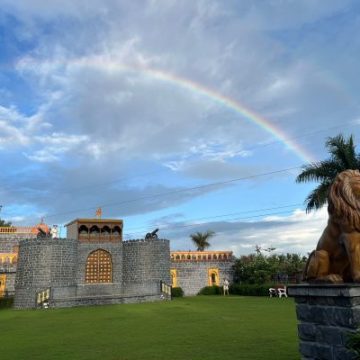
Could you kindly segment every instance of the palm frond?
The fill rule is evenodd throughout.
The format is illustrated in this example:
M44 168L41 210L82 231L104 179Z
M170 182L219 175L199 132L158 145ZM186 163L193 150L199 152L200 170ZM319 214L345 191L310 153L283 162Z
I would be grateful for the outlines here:
M304 166L302 172L296 177L296 182L301 183L299 182L321 181L326 181L330 179L334 179L337 173L342 171L338 163L331 160L324 160L326 161L321 161Z
M332 182L325 182L323 183L322 183L312 191L311 192L307 197L305 201L306 207L306 211L307 213L311 211L312 210L316 210L321 208L327 201L327 197L331 183Z
M352 135L346 140L343 135L340 134L336 136L328 138L326 142L326 146L328 149L331 156L332 160L338 162L344 170L347 169L359 169L359 164L356 153L355 148L353 137Z

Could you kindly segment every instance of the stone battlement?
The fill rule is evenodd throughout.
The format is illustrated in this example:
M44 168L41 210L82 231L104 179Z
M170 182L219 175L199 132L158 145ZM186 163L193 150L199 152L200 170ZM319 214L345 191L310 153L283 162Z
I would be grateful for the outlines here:
M129 245L135 243L143 243L160 242L169 242L169 240L165 239L131 239L123 242L124 245Z
M233 253L230 251L171 251L171 260L174 262L182 262L187 261L185 262L202 261L200 262L207 261L233 261Z

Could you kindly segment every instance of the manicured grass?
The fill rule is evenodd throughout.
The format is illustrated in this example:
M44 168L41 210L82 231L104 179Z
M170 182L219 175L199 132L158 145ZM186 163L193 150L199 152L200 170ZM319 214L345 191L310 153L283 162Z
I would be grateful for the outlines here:
M189 360L264 359L280 360L299 359L297 340L295 306L292 299L285 299L257 297L243 297L200 296L196 297L175 299L171 302L162 302L152 303L28 311L0 310L0 359L10 359L53 360L57 359L116 360L163 359L174 360L185 359Z

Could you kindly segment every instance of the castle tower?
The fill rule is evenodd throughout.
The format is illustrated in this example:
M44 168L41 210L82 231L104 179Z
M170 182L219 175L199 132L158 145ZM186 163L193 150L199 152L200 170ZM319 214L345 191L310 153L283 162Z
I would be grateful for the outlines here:
M76 278L78 286L77 289L77 295L83 297L90 297L96 295L102 295L107 296L113 294L121 295L123 292L122 286L123 280L123 252L122 239L123 221L118 219L80 218L82 219L76 219L67 224L67 238L74 239L78 242L78 249Z

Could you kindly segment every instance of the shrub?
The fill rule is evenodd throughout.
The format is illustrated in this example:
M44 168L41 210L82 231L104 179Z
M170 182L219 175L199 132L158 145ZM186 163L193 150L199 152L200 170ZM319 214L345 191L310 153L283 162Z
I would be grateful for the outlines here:
M271 284L231 284L229 290L230 294L246 296L269 296L269 288L271 287L275 287L275 285Z
M207 286L203 288L199 291L198 295L218 295L222 294L222 287L221 287L214 285L212 286Z
M348 335L348 337L346 345L347 347L355 352L355 354L360 355L360 332L355 332L357 333L352 333Z
M3 297L5 298L0 298L0 309L3 308L8 308L12 307L14 299L13 297Z
M174 297L183 297L184 293L181 287L172 287L171 290L171 296Z

